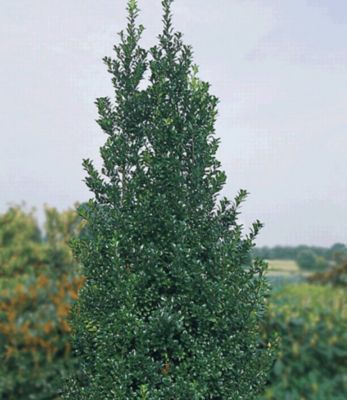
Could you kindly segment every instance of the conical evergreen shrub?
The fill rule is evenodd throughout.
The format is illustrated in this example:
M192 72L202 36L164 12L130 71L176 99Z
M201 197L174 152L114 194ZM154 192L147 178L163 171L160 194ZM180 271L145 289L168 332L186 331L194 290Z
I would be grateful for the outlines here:
M115 99L99 98L96 102L99 113L98 123L108 137L101 151L103 166L99 172L90 160L83 161L87 174L86 183L95 196L79 210L88 225L88 235L73 244L76 255L83 265L86 281L73 315L74 344L79 360L80 368L67 386L64 398L73 400L142 399L158 400L223 399L254 399L263 387L271 361L270 348L261 342L259 326L262 320L267 289L263 262L250 260L250 251L261 224L254 223L249 234L243 234L242 225L238 221L239 207L247 194L242 189L233 202L217 198L227 179L216 157L219 141L214 134L218 99L209 93L209 84L200 80L192 60L192 48L183 44L181 35L172 29L171 0L162 0L164 28L157 45L146 52L139 43L143 28L135 22L139 11L136 0L129 0L128 5L128 26L120 35L120 44L115 47L115 59L105 58L115 91Z

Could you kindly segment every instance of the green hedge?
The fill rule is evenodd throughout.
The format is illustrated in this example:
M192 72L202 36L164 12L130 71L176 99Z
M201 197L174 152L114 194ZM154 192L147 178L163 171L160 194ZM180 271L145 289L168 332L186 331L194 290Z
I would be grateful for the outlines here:
M331 287L306 284L299 284L295 285L288 285L275 289L271 299L266 330L266 335L270 335L276 331L279 337L278 356L273 369L270 384L265 395L265 399L303 400L326 400L330 399L341 400L346 398L347 388L347 294L345 290Z

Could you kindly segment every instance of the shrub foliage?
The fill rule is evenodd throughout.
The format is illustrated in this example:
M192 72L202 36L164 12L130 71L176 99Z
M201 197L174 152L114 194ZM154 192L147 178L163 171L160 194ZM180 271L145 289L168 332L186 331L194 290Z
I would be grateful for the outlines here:
M115 99L99 98L96 103L99 111L98 123L108 137L101 151L103 167L99 172L90 160L85 160L86 182L95 197L78 210L87 222L88 236L74 243L73 248L84 269L86 280L73 315L74 344L79 360L78 372L67 385L65 399L101 400L114 399L253 399L262 389L270 361L270 349L260 344L259 326L263 316L267 284L263 275L265 264L259 260L252 262L249 254L261 224L257 220L248 234L243 234L242 226L238 221L239 207L247 194L241 190L234 201L216 199L226 180L216 156L219 141L214 135L217 99L209 93L209 84L200 80L192 60L192 49L182 43L182 35L172 29L171 0L162 1L164 30L159 37L159 43L148 51L141 48L139 41L143 28L136 24L138 9L136 1L130 0L128 4L128 26L120 35L120 44L114 47L116 58L104 58L115 90Z

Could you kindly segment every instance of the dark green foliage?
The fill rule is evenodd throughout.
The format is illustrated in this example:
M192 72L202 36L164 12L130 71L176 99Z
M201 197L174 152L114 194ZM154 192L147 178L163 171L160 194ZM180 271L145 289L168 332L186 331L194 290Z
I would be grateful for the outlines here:
M242 232L242 226L238 221L239 208L247 193L241 190L234 202L216 199L226 180L216 156L218 141L214 135L217 99L209 93L209 84L198 80L197 69L193 64L191 48L184 45L180 34L173 31L170 10L171 0L163 0L164 28L158 44L147 52L140 47L139 41L143 28L135 24L138 8L135 0L128 2L128 25L119 45L115 47L116 59L104 58L115 89L115 99L99 98L96 103L99 111L98 123L107 135L106 144L100 149L104 165L99 173L90 160L83 161L87 174L86 182L95 197L79 210L87 222L88 236L72 244L76 255L83 264L86 281L73 315L74 344L80 363L77 375L67 384L65 398L73 400L142 399L254 399L263 387L271 361L271 350L259 340L259 326L263 317L267 284L263 274L265 265L261 260L250 261L250 251L261 224L257 221L246 236ZM143 78L148 73L148 81Z

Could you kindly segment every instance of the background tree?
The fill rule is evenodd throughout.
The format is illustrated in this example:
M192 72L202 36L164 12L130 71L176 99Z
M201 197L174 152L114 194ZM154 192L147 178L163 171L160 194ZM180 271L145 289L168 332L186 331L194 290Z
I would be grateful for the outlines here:
M341 264L345 261L347 260L347 247L345 244L341 243L335 243L330 249L329 254L332 260L337 264Z
M71 354L71 345L69 339L70 328L65 320L71 306L77 297L77 292L84 279L78 274L78 267L67 244L71 237L79 234L81 227L80 220L74 211L70 210L60 213L54 208L46 208L45 230L41 230L33 212L26 212L22 207L11 207L8 211L0 215L0 398L8 400L41 400L56 399L71 369L76 366Z
M209 84L198 79L190 47L183 44L181 34L173 31L170 0L162 1L164 27L158 43L147 52L138 44L143 28L135 24L138 10L136 1L130 0L128 4L128 26L120 35L120 44L115 47L116 59L105 58L115 91L115 99L99 98L96 103L99 111L99 124L108 137L101 151L103 166L99 173L90 160L83 161L87 174L86 182L95 197L78 210L87 222L88 236L73 243L76 256L83 263L86 280L73 315L74 344L79 360L79 372L67 385L65 399L242 399L253 399L262 389L271 361L269 348L260 341L259 326L263 316L267 284L263 274L265 266L260 260L250 261L250 251L261 224L254 223L249 234L243 236L242 225L237 222L239 207L248 193L240 191L234 202L224 199L218 202L218 195L227 179L216 157L219 142L213 134L218 99L209 93Z
M297 257L297 261L300 268L308 270L315 270L316 268L316 254L310 249L304 249L299 252Z

